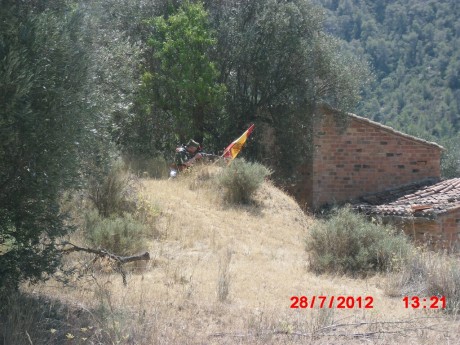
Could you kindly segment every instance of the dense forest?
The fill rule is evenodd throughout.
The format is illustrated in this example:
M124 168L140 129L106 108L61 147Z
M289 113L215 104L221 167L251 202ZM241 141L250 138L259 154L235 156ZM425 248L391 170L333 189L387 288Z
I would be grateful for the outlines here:
M459 174L458 164L460 147L459 131L460 127L460 24L458 20L460 13L460 3L454 0L429 0L425 1L413 0L404 1L400 0L317 0L325 9L325 28L328 32L349 42L349 49L364 56L371 64L375 77L374 83L363 91L363 99L355 110L359 115L366 116L408 133L439 142L449 149L449 162L445 161L445 175L454 176Z
M460 7L456 1L380 1L324 0L315 4L305 0L226 0L201 2L172 0L38 0L32 1L0 0L0 295L23 281L42 279L44 272L52 272L59 263L55 239L73 230L61 207L63 198L77 191L83 192L103 179L117 158L125 161L158 164L170 161L175 147L189 138L197 138L209 152L218 152L255 122L257 128L245 153L249 158L270 164L279 177L289 177L308 155L313 117L318 104L326 103L344 112L352 111L413 134L439 141L451 149L444 162L446 176L458 175L458 132L460 128L460 85L458 33L460 26L456 21ZM275 145L268 160L261 128L269 128Z

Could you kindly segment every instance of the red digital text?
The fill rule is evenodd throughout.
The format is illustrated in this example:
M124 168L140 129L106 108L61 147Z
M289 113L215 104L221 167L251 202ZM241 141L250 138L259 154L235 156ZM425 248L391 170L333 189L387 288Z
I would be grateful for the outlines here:
M293 309L307 309L320 308L318 309L326 308L333 309L331 308L342 309L373 309L374 298L371 296L326 296L320 295L322 296L292 296L290 299L291 303L290 308Z

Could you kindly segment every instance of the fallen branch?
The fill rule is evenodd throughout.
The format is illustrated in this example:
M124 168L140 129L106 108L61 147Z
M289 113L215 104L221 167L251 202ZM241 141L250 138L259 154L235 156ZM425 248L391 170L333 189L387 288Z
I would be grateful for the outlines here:
M285 335L289 336L310 337L346 337L361 338L365 338L373 336L380 334L404 334L400 331L386 331L384 330L371 332L353 333L319 333L315 332L309 333L297 331L273 330L269 330L264 332L255 334L251 333L246 334L236 333L230 333L220 332L211 334L207 337L236 337L240 338L249 337L256 337L259 335L267 336L268 335Z
M96 255L102 258L107 258L114 261L116 264L117 271L122 275L124 285L127 285L126 277L126 273L124 270L122 265L131 262L145 260L150 260L150 255L148 251L142 254L130 256L122 256L116 255L107 251L108 250L81 247L67 241L62 242L62 246L71 246L61 249L61 252L65 254L73 252L84 252Z
M414 319L397 321L382 321L368 322L346 323L339 323L324 327L321 328L313 332L308 332L285 330L267 330L255 333L234 333L220 332L207 335L210 337L235 337L239 338L252 337L256 337L262 335L280 335L306 337L335 337L358 338L367 338L383 334L397 334L404 335L410 332L421 330L426 330L427 326L420 327L407 327L400 329L396 329L390 330L382 329L374 331L365 332L334 332L337 328L354 327L374 325L384 325L397 326L398 324L412 326L419 318ZM432 327L440 325L429 325L428 329L435 331L443 331ZM329 330L328 333L324 331ZM427 319L432 317L426 317Z
M382 321L366 322L362 321L357 323L342 323L329 325L329 326L322 327L317 331L320 332L329 329L335 329L335 328L351 326L358 327L364 325L373 325L394 324L411 324L415 322L412 320L408 320L406 321Z

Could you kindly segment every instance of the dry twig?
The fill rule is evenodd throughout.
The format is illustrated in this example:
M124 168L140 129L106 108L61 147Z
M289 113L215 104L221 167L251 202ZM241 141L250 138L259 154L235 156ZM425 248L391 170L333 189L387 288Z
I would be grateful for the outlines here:
M403 325L413 325L420 317L412 320L398 321L384 321L368 322L346 323L338 323L321 328L315 332L290 331L282 330L267 330L262 332L263 335L282 335L306 337L316 337L320 336L333 337L367 338L377 335L384 334L398 334L403 335L409 332L423 329L418 327L412 328L407 327L390 331L390 330L381 329L376 331L364 332L352 332L348 333L344 332L334 332L337 328L350 327L357 327L367 325L390 325L394 326L399 324ZM210 334L209 337L236 337L240 338L249 337L254 337L261 334L245 333L230 333L221 332ZM433 331L432 325L427 327ZM326 330L331 330L328 332L323 332ZM422 328L426 330L426 326Z
M150 260L150 255L148 251L142 254L130 256L122 256L116 255L107 251L108 250L81 247L67 241L66 241L61 244L65 247L60 252L66 253L77 252L75 251L85 252L96 255L97 257L106 258L112 260L116 263L117 271L122 275L123 283L126 287L127 283L126 278L126 273L124 270L122 265L131 262L145 260Z

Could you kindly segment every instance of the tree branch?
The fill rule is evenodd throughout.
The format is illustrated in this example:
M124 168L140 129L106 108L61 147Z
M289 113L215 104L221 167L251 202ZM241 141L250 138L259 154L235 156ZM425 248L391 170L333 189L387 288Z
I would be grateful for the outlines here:
M126 277L126 273L121 265L131 262L145 260L150 260L150 255L148 251L142 254L130 256L121 256L111 253L106 250L102 249L97 249L81 247L67 241L61 243L64 246L71 246L66 248L61 249L61 252L65 254L78 251L79 252L85 252L96 255L100 257L107 258L112 260L116 262L118 271L122 276L124 285L127 285Z
M328 326L322 327L317 330L311 332L307 332L292 330L281 330L277 329L271 330L265 330L255 333L250 332L246 333L241 332L237 333L225 332L221 332L209 334L208 337L218 338L229 337L243 338L256 337L262 335L280 335L306 337L334 337L357 338L367 338L382 334L396 334L405 335L411 332L429 329L435 331L445 332L445 330L439 328L439 324L433 325L438 327L426 326L418 327L414 326L420 318L410 319L411 320L393 321L360 322L354 323L338 323ZM351 326L355 328L367 325L388 325L393 327L393 330L384 329L380 329L373 331L354 332L352 331L348 332L344 331L340 332L335 332L337 328L342 328ZM397 324L407 325L407 327L399 329L394 328ZM427 319L432 317L422 318Z

